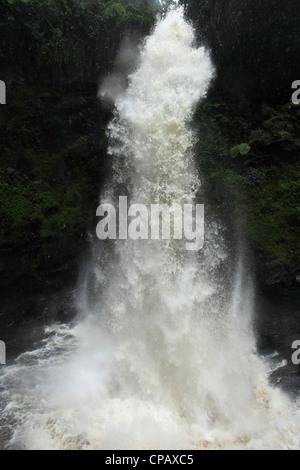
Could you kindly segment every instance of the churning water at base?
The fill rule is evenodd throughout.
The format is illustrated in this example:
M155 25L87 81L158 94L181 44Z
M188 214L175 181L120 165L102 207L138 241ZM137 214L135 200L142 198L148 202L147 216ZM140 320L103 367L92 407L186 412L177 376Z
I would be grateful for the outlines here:
M206 225L205 249L200 253L186 252L184 241L118 241L110 251L95 252L81 297L78 301L82 314L75 325L57 325L47 328L45 338L37 350L22 354L14 365L3 370L0 379L2 409L2 439L5 434L7 448L46 449L120 449L298 448L300 441L299 411L297 406L268 383L268 364L255 352L255 339L251 329L253 294L241 262L231 280L222 280L220 266L227 261L219 224L211 222ZM128 90L115 96L115 116L109 128L114 174L110 187L103 196L103 201L116 202L119 195L128 195L133 203L192 203L201 190L192 155L193 134L189 127L195 104L204 98L214 72L208 53L194 47L194 31L178 12L171 12L158 25L143 47L139 65L129 80Z

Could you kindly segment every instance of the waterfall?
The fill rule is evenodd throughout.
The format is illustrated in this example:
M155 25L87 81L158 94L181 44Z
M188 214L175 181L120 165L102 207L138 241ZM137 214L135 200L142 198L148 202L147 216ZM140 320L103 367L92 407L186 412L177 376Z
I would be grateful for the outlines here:
M48 328L42 345L35 351L23 354L14 366L8 367L0 381L10 393L3 413L15 427L8 447L38 449L181 449L236 448L298 448L299 442L298 409L281 392L272 388L268 382L268 366L256 351L254 334L252 330L253 292L249 276L241 260L230 280L222 278L220 266L230 262L222 236L222 227L210 218L205 222L205 242L202 251L186 251L184 240L122 240L95 243L93 260L88 267L84 288L78 301L82 313L75 325L55 325ZM208 51L197 47L193 27L185 21L180 11L173 11L157 23L152 35L144 42L136 69L129 78L127 90L112 93L115 104L114 117L108 128L113 175L101 197L101 202L117 205L119 196L128 196L130 203L176 205L196 204L201 196L201 181L193 153L195 138L191 125L193 113L198 102L204 99L214 74L214 69ZM100 93L106 96L112 91L103 86Z

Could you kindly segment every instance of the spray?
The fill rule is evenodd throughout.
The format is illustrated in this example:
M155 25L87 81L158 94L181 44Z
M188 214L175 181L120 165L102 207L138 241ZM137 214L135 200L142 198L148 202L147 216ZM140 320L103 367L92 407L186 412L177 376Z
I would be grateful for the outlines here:
M294 416L298 411L280 392L271 388L268 382L266 365L256 354L255 339L252 329L253 294L242 261L229 282L220 277L220 267L227 258L218 223L207 223L205 230L205 242L200 258L197 251L186 251L184 240L170 239L116 241L112 250L95 253L79 304L83 315L76 325L56 325L49 329L42 345L35 351L22 355L14 366L7 369L1 380L2 388L10 391L3 413L5 418L14 428L8 448L49 449L144 449L299 448L299 421ZM192 152L194 137L190 124L196 104L205 97L215 71L205 49L196 47L193 29L176 10L158 23L153 33L145 42L137 68L130 77L127 90L114 93L115 115L108 128L114 175L100 203L114 203L126 189L130 201L169 205L194 204L201 187Z

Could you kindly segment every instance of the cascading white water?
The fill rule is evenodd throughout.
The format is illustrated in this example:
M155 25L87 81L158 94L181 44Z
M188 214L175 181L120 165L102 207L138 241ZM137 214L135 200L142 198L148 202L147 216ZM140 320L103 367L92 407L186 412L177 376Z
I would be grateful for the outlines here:
M251 330L252 292L241 264L233 277L231 294L219 274L219 265L227 259L218 224L208 223L206 227L205 248L201 254L185 251L183 242L150 240L120 241L116 243L108 266L101 263L102 252L94 257L94 293L92 301L83 296L80 304L84 314L75 327L57 326L41 348L21 356L16 365L8 368L1 380L7 405L4 411L7 420L15 424L15 431L9 445L34 449L97 449L298 448L300 439L300 430L295 415L299 412L280 392L271 388L267 380L267 367L255 353L255 341ZM192 156L193 133L189 126L195 105L204 98L214 72L209 56L205 50L196 48L193 29L177 10L168 14L157 26L144 45L137 70L130 76L128 89L115 97L115 117L109 127L114 177L102 200L113 202L127 190L132 202L178 204L194 202L201 186Z

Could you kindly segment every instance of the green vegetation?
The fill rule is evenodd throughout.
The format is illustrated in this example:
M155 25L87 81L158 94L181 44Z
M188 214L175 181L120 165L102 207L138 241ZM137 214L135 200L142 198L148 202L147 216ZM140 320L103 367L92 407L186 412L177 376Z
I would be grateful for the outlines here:
M237 108L226 103L211 100L200 105L195 118L199 132L199 137L196 152L202 172L209 203L218 208L232 224L233 230L237 230L250 240L261 264L260 268L265 279L269 279L277 273L281 273L282 280L294 277L300 266L300 248L299 244L300 228L300 162L299 158L300 146L300 109L290 104L276 107L263 106L259 120L252 122L235 112Z
M207 101L198 110L196 116L196 126L199 130L198 158L205 175L207 193L216 207L220 207L232 224L233 229L244 233L253 246L261 278L266 282L284 281L289 284L295 281L296 274L300 272L299 225L300 196L299 185L300 123L300 107L291 104L291 84L299 78L300 70L297 58L300 54L300 42L299 27L300 13L297 0L286 2L282 0L199 0L181 0L187 15L196 27L199 41L210 49L216 68L216 78Z
M97 99L98 86L101 78L111 70L121 41L134 33L135 41L149 32L154 23L156 11L146 0L92 0L88 1L66 0L3 0L0 5L0 41L1 79L7 84L7 105L0 108L0 138L1 144L0 167L0 257L17 256L20 263L15 270L26 271L25 285L34 289L49 280L49 273L59 270L64 263L70 265L70 259L75 259L84 247L84 235L94 222L100 187L104 183L107 171L106 140L105 129L111 113ZM5 285L6 277L5 270L2 276Z
M109 161L106 152L106 126L112 112L96 99L100 79L112 70L118 49L123 39L133 38L135 44L151 31L158 10L163 12L174 0L166 0L162 6L153 0L2 0L0 7L0 44L1 78L7 84L7 105L0 108L0 218L0 259L18 258L20 271L27 271L23 282L34 289L49 280L49 273L55 273L66 263L71 270L70 262L84 247L84 235L89 227L94 227L98 195L108 173ZM252 243L262 280L293 280L300 269L299 237L300 207L299 194L300 108L291 104L291 83L298 78L299 67L296 61L300 54L300 37L298 31L299 8L296 1L273 0L271 9L268 0L182 0L188 16L195 24L200 41L210 48L217 71L216 79L205 102L198 106L195 116L195 125L199 138L195 149L206 191L207 201L230 221L233 233L241 233ZM1 282L6 280L5 269L1 275Z

